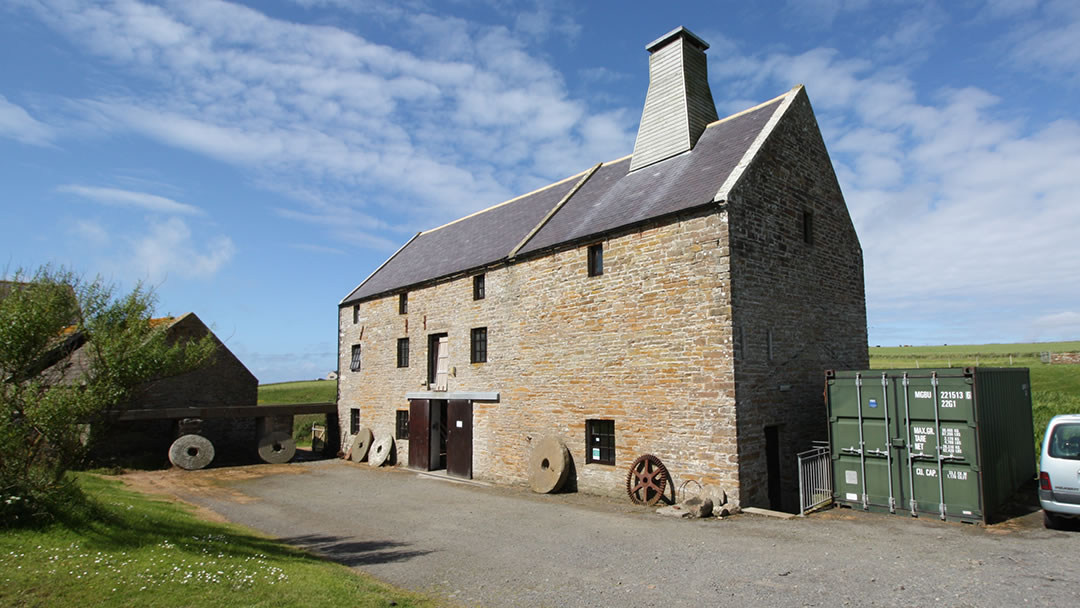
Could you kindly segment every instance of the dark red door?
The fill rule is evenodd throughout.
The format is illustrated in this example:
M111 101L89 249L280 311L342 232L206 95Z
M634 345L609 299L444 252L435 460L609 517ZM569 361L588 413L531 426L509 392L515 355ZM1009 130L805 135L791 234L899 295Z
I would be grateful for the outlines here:
M409 432L409 467L424 470L430 470L429 447L430 442L429 425L429 414L430 406L428 400L412 399L410 403Z
M431 400L429 411L429 462L427 470L436 470L445 469L447 465L447 410L448 406L446 400Z
M448 406L446 461L448 474L468 479L472 479L472 403L468 400L450 400Z

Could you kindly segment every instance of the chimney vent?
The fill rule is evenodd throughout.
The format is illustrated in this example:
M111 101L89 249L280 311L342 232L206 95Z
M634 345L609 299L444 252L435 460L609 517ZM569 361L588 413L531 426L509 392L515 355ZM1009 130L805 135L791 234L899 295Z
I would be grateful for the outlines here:
M708 83L705 51L709 45L684 27L679 27L646 46L651 55L649 61L650 81L644 108L631 162L630 171L658 162L692 149L708 124L718 119L714 103Z

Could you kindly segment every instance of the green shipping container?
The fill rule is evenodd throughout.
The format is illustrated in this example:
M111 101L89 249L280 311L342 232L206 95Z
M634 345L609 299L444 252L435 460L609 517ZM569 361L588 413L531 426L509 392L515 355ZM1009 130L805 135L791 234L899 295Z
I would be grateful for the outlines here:
M843 506L919 516L925 513L946 520L987 523L995 518L1008 497L1036 475L1029 373L1027 368L956 368L952 369L867 370L827 372L827 398L835 502Z

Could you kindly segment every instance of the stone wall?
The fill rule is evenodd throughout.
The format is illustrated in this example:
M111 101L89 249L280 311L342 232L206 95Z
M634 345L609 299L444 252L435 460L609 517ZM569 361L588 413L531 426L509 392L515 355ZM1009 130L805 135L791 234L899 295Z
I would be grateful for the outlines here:
M639 455L652 452L663 460L678 483L687 478L737 488L737 469L731 457L736 441L732 373L726 213L713 209L604 238L604 275L587 277L588 244L487 271L485 300L473 301L471 275L408 292L408 314L399 316L397 294L361 303L355 325L351 305L340 309L339 411L342 430L348 432L350 408L359 408L361 424L372 428L377 436L394 432L395 411L409 407L404 393L424 389L427 371L427 335L447 332L450 340L450 391L499 391L499 403L474 403L473 477L504 483L525 483L530 443L549 433L563 438L572 454L579 489L602 494L623 493L627 467ZM585 464L586 419L615 420L616 465ZM470 364L470 329L488 328L488 362ZM396 340L410 338L410 368L396 368ZM352 344L362 344L362 371L349 372ZM398 462L407 463L407 442L398 442Z
M504 483L525 483L530 443L549 433L563 438L572 453L579 489L602 494L622 493L628 466L639 455L651 452L665 462L677 485L688 479L720 487L744 505L794 509L797 492L795 453L828 436L823 398L824 370L869 367L861 249L805 92L800 92L726 202L546 254L486 271L487 299L472 300L472 276L462 276L408 292L408 315L398 314L398 294L359 303L354 324L352 305L340 309L339 412L343 431L349 431L349 409L358 408L362 425L372 427L377 436L394 432L395 411L409 408L404 394L425 389L428 335L449 334L452 391L498 391L499 403L474 403L473 477ZM585 464L585 420L610 419L615 421L616 465ZM782 496L769 500L765 428L776 427ZM488 363L469 363L470 329L488 328ZM604 275L587 277L587 248L598 241L604 245ZM396 368L397 339L410 338L410 368ZM352 344L363 345L363 366L359 372L348 372ZM803 242L804 211L812 217L811 243ZM408 445L398 444L398 462L407 463Z
M776 508L795 510L798 486L796 453L810 447L810 441L829 439L823 395L825 369L864 369L869 367L861 249L808 100L805 91L799 93L729 198L733 305L736 342L735 387L738 404L738 438L742 504L769 506L765 427L777 426L782 497ZM803 236L804 211L811 214L810 243Z
M1068 352L1064 353L1049 353L1048 359L1049 359L1048 363L1053 364L1080 364L1080 352Z

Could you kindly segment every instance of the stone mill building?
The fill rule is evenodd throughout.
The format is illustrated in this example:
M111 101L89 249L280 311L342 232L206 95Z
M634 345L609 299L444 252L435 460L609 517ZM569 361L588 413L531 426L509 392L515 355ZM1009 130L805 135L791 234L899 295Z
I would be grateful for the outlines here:
M574 488L600 494L623 493L629 464L645 453L660 457L677 485L689 480L721 488L744 506L793 508L797 487L795 454L828 435L822 394L826 368L868 368L862 251L806 92L802 86L732 116L718 118L707 79L706 42L681 27L648 45L650 82L633 152L449 224L417 234L339 303L339 412L344 442L361 427L396 436L397 463L427 470L448 467L448 474L510 484L527 482L531 446L542 437L558 436L570 450Z

